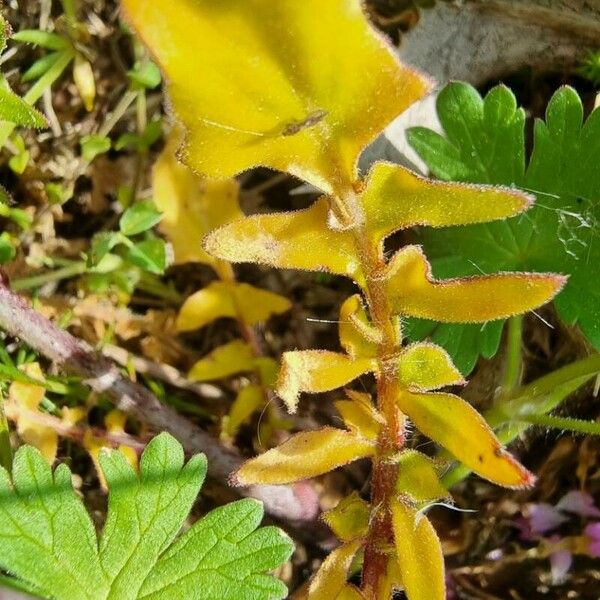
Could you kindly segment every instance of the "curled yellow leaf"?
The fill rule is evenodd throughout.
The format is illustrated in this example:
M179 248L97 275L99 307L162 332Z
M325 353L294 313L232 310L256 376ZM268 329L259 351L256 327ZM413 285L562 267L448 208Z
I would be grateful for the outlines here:
M427 179L399 165L380 162L375 164L369 174L361 200L366 216L369 233L378 241L399 230L419 225L438 227L485 222L512 216L524 211L532 204L533 198L523 192L509 188L450 182Z
M407 246L395 254L387 269L387 293L395 313L444 322L454 322L458 323L481 322L505 318L537 308L552 299L560 291L567 279L561 275L536 273L504 273L474 277L440 280L433 280L431 273L431 267L419 246Z
M283 313L291 307L291 302L286 298L278 294L244 283L215 281L186 299L181 308L176 321L176 328L180 331L189 331L198 329L219 318L226 317L241 319L246 325L253 325L266 320L273 315Z
M210 231L244 216L238 204L239 185L235 179L217 180L202 178L176 159L176 152L183 137L183 130L176 124L168 137L166 146L154 165L152 176L153 196L154 202L163 215L159 228L172 244L175 264L190 262L198 262L212 266L219 272L227 269L229 265L223 265L204 250L202 244L204 238Z
M299 394L303 392L315 393L333 390L346 384L363 374L376 368L376 361L370 358L354 359L346 355L334 352L321 350L309 350L287 352L283 354L276 391L279 396L283 399L290 413L296 412Z
M385 422L381 414L377 411L369 394L347 390L348 400L340 400L335 402L336 407L340 413L346 427L352 431L356 432L367 439L376 440L379 434L380 428Z
M351 432L331 427L325 427L319 430L302 432L294 435L281 445L245 462L231 478L234 484L244 486L255 484L285 484L318 476L356 460L372 455L375 451L375 445Z
M392 519L398 564L406 594L409 600L446 600L445 587L444 562L442 551L439 539L433 527L426 516L395 498L392 502Z
M398 396L398 406L413 422L420 431L445 448L459 460L485 479L506 487L519 488L531 486L536 478L505 450L484 419L474 408L461 398L455 395L444 393L419 393L402 390Z
M466 382L459 371L454 365L451 358L445 350L435 344L424 342L418 342L405 347L398 358L398 379L403 386L424 391L432 390L451 385L464 385Z
M262 165L297 175L328 193L342 193L356 179L355 166L359 153L393 118L426 93L431 85L424 77L400 64L395 54L369 24L358 0L228 0L222 3L211 0L172 0L165 4L153 0L122 0L127 19L151 49L165 73L173 108L188 130L184 158L195 170L216 178L230 177L251 167ZM191 57L203 57L201 69Z
M340 310L339 325L339 334L340 342L345 351L353 357L374 357L377 353L377 344L381 339L381 334L370 322L364 305L359 294L355 294L344 301Z
M308 597L309 600L337 600L347 584L348 573L353 561L354 557L362 545L362 540L355 540L346 543L340 546L331 552L323 562L310 583Z
M224 226L208 235L205 242L205 248L211 255L230 262L252 262L280 268L302 269L326 272L350 277L360 282L364 281L360 272L359 261L351 232L330 229L327 224L329 209L327 202L323 197L306 210L272 214L251 216Z
M192 367L188 375L191 380L198 381L205 381L223 378L238 373L252 371L254 368L254 355L251 348L247 344L241 340L235 340L224 345L218 347L206 356L195 363Z

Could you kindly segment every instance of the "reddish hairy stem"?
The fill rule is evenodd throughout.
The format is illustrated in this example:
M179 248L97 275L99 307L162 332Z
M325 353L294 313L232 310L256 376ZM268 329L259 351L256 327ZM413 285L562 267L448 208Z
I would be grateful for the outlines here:
M21 339L41 354L54 362L66 372L81 376L86 380L87 385L97 393L101 393L119 409L134 416L157 431L167 431L177 438L189 454L202 452L207 456L209 475L225 484L231 473L241 465L243 458L222 446L213 438L169 406L164 405L146 388L126 378L112 362L94 350L85 342L63 330L31 308L25 300L10 290L3 277L0 286L0 327L12 335ZM315 492L308 484L301 482L292 486L252 486L238 490L242 495L254 497L264 503L265 510L273 516L290 521L302 522L313 521L318 511L318 500Z
M348 193L344 199L344 204L351 217L350 226L354 228L356 244L367 283L367 300L372 321L382 334L382 340L378 348L379 374L377 384L377 406L385 421L379 436L377 450L373 462L371 495L372 518L365 548L362 579L362 591L366 598L376 600L381 592L380 584L386 573L390 547L394 542L391 522L390 503L395 493L395 483L397 479L397 465L389 460L404 444L404 421L396 406L397 386L395 373L389 371L389 358L396 353L401 343L401 335L388 300L382 277L386 264L379 247L370 237L365 228L363 211L354 193Z

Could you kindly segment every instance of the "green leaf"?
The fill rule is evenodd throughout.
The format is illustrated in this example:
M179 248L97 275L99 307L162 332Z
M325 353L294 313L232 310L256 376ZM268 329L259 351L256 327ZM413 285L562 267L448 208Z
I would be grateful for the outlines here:
M483 100L469 84L451 83L439 94L437 109L446 137L422 128L414 128L408 131L409 141L435 175L443 179L456 179L467 182L510 185L535 194L537 202L527 213L507 220L458 228L420 229L417 236L432 264L434 276L442 278L506 271L551 271L570 275L567 285L554 301L559 313L566 324L577 324L595 348L600 349L600 289L594 272L600 258L599 222L600 218L600 173L596 164L600 149L600 111L594 111L583 125L583 107L575 91L565 86L554 94L548 106L545 121L539 120L535 123L533 151L527 169L525 163L524 112L517 106L513 94L503 86L494 87ZM500 344L503 321L497 321L484 326L442 325L421 322L408 324L407 332L415 340L428 335L447 350L463 373L467 374L474 366L478 356L492 357Z
M154 203L149 200L138 202L129 207L123 214L119 222L121 232L127 236L133 236L148 230L160 221L162 217L162 213L158 211Z
M0 236L0 264L3 264L13 260L16 254L16 250L7 235L6 237L6 232L3 232Z
M9 122L26 127L42 128L47 126L46 120L43 115L6 87L0 83L0 120Z
M87 162L92 162L96 156L103 154L109 151L111 147L111 140L107 136L95 134L83 136L80 141L81 148L83 159Z
M20 42L33 44L49 50L60 50L69 47L70 43L67 39L57 34L39 30L22 30L12 35L12 39Z
M123 235L115 232L100 232L93 237L87 263L89 267L98 266L100 262L115 246L123 242Z
M166 254L166 250L164 241L157 237L153 236L145 240L136 244L129 248L127 256L128 260L133 264L150 273L157 274L162 274L165 270L167 261Z
M73 491L69 468L61 464L54 473L38 451L26 445L14 455L12 483L5 469L0 469L0 566L43 597L59 600L158 599L192 598L202 600L243 598L254 599L283 598L288 591L282 583L264 573L288 559L293 549L291 541L276 527L257 528L263 516L261 504L253 500L242 500L216 509L198 521L173 544L189 513L206 474L206 458L199 454L184 464L183 450L175 439L164 433L150 441L142 456L138 475L121 452L115 451L102 453L100 461L109 486L108 516L99 541L93 524L78 495Z
M134 85L140 88L153 89L159 86L162 80L160 71L157 65L151 61L148 60L140 62L136 62L133 69L129 70L127 74Z

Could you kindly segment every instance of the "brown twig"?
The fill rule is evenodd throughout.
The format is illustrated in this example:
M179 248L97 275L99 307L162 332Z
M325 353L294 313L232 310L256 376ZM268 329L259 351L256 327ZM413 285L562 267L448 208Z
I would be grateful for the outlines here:
M212 437L168 406L164 405L146 388L127 379L111 361L95 351L86 343L61 329L31 308L25 300L10 290L4 276L0 286L0 326L12 335L21 339L41 354L54 362L66 372L78 375L84 378L91 389L102 394L119 409L134 416L157 431L167 431L179 440L188 453L202 452L207 456L210 476L222 482L226 482L230 474L240 466L243 458L223 447ZM304 522L314 520L318 510L318 501L315 491L306 483L301 482L292 486L252 486L239 491L246 496L250 496L262 501L267 512L273 516L289 521Z

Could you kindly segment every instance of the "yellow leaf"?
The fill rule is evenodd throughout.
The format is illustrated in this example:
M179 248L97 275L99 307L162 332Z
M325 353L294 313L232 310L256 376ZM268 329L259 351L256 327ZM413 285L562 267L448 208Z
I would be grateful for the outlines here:
M298 433L282 444L244 463L232 477L232 481L237 485L246 486L254 484L284 484L311 478L323 474L348 463L371 455L375 452L375 445L351 432L331 427L325 427L318 430Z
M348 576L348 572L352 564L354 557L362 545L362 540L355 540L344 544L332 551L323 562L310 583L308 597L309 600L337 600L346 586L346 581Z
M104 422L108 432L111 434L120 434L125 433L125 427L128 416L127 414L117 409L113 409L105 417ZM131 447L121 443L118 448L124 455L129 464L137 470L138 465L138 456L135 450ZM99 474L103 471L100 468Z
M223 429L227 435L232 437L236 435L241 425L245 423L255 411L265 404L265 392L259 385L249 385L242 388L238 393L230 409L228 414L223 421Z
M102 489L106 491L108 488L106 479L100 463L100 453L105 449L113 447L104 437L97 437L90 428L86 428L83 439L83 446L88 452L93 463ZM113 409L104 417L104 422L108 433L115 434L124 433L127 418L127 414L117 409ZM122 452L126 459L133 468L137 470L138 464L138 456L134 449L121 443L117 449Z
M260 356L255 358L255 368L259 375L261 383L263 387L271 389L275 387L279 370L279 365L277 361L269 357Z
M393 600L394 594L397 590L402 589L402 580L398 563L398 559L395 552L391 552L387 554L387 563L385 567L385 571L377 583L377 598Z
M458 279L438 280L432 279L429 263L418 246L407 246L397 253L389 264L388 273L387 293L395 313L444 322L481 322L504 318L534 309L552 299L560 290L566 281L565 277L559 275L535 273L506 273Z
M188 375L191 380L198 381L205 381L223 378L237 373L251 371L254 369L254 355L250 347L244 342L240 340L235 340L224 345L218 347L206 356L193 365Z
M391 120L428 91L429 82L415 72L401 65L393 52L367 21L359 0L241 0L173 0L165 4L152 0L123 0L122 4L129 21L152 50L165 73L173 108L188 130L184 159L195 169L212 177L228 177L254 166L261 165L295 174L329 193L346 191L356 178L355 164L360 152ZM202 69L198 67L192 57L202 57Z
M398 466L398 476L396 482L396 489L398 493L409 497L414 503L426 503L450 496L448 490L442 485L438 476L438 467L432 459L415 450L407 450L402 452L396 457L395 461Z
M508 188L459 183L445 182L424 178L401 166L387 163L375 163L369 175L361 199L366 215L369 232L377 242L396 231L419 225L438 227L491 221L516 215L525 210L532 204L532 198L522 192Z
M338 595L336 596L335 600L366 600L365 598L358 588L350 584L346 584L342 589Z
M176 152L183 138L183 132L180 126L175 125L169 136L166 146L154 165L152 179L154 202L163 215L158 229L170 240L173 247L175 264L190 262L198 262L210 265L219 273L228 270L229 266L210 256L201 246L204 238L210 231L244 216L238 205L239 185L235 179L215 180L200 177L176 159Z
M351 232L331 229L327 225L329 210L327 202L323 197L307 209L283 213L254 215L224 226L208 235L205 241L205 249L213 256L231 262L252 262L282 268L313 270L348 276L360 283L364 280L360 272L359 260Z
M340 310L339 325L339 336L341 345L348 354L353 357L374 357L377 353L377 344L381 339L381 334L370 322L360 295L356 294L348 298L343 304Z
M467 383L454 365L451 358L445 350L435 344L424 342L412 344L403 349L398 360L398 379L403 386L423 391L427 391L450 385L463 385Z
M414 509L395 499L392 502L392 519L398 563L402 580L408 600L446 600L445 590L444 560L439 539L433 527L425 515L419 513Z
M34 414L44 414L38 409L45 395L45 387L34 384L14 381L10 384L8 393L9 401L17 406L17 431L20 437L25 443L30 444L39 450L49 463L53 463L56 457L58 445L58 435L54 429L42 424L37 420L27 416L27 412ZM42 383L46 380L38 363L29 363L22 366L21 370L29 377Z
M347 428L366 438L374 441L377 439L381 427L385 422L383 418L376 409L369 394L348 390L347 394L350 399L336 401L335 405L342 417Z
M291 306L290 300L275 293L255 287L249 284L243 283L216 281L187 298L181 308L177 318L176 325L178 331L189 331L201 328L216 319L224 317L238 318L248 325L252 325L267 320L270 316L287 311Z
M363 374L376 369L376 362L372 359L353 359L343 354L321 350L309 350L305 351L284 352L282 360L276 392L284 400L289 412L295 413L300 392L306 392L315 393L329 391L341 387Z
M403 390L399 392L398 403L400 410L406 414L420 431L445 448L459 460L481 476L495 483L506 487L519 488L532 485L536 478L528 471L504 449L482 416L470 405L460 397L444 393L416 393Z
M370 505L360 497L357 492L353 492L350 495L342 499L334 508L323 513L321 517L323 520L339 539L345 542L358 538L364 537L368 530L370 514Z

